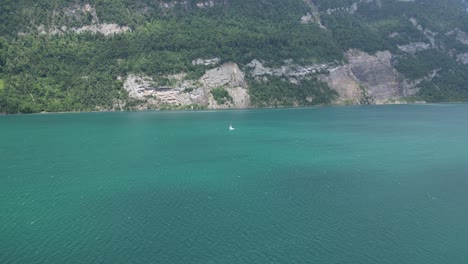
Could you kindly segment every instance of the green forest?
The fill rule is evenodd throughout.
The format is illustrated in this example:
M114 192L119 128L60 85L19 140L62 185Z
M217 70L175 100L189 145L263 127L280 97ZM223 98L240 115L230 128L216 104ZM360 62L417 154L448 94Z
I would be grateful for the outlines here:
M456 28L468 32L468 15L461 6L461 1L454 0L403 2L383 1L381 6L372 3L364 4L353 14L338 8L352 6L353 0L323 0L311 1L318 6L324 28L315 23L300 24L301 17L312 9L306 0L225 0L211 1L213 6L198 8L199 1L190 0L183 4L167 1L133 0L111 0L69 1L62 0L22 1L2 0L0 4L0 113L25 113L67 111L89 111L114 108L117 100L128 101L128 95L118 77L134 73L140 73L155 77L182 72L188 73L186 78L197 79L207 70L207 66L191 64L193 59L219 57L221 62L235 61L241 68L254 59L262 60L269 66L281 66L284 60L290 59L301 65L330 62L345 62L344 52L352 48L372 53L382 50L390 50L398 59L395 67L406 77L412 79L419 78L436 69L441 73L433 81L421 84L420 96L427 101L468 101L468 67L457 62L447 51L468 52L468 46L456 42L453 37L443 33L436 35L438 48L407 55L398 50L397 45L424 40L425 36L407 20L413 16L425 27L442 32L447 32ZM337 95L324 83L314 78L295 84L286 83L279 77L262 83L248 77L253 106L261 107L272 106L330 104ZM99 33L77 33L49 34L55 29L65 26L71 28L95 23L96 16L100 23L114 23L131 28L125 33L106 36ZM71 12L73 7L91 5L96 12ZM391 32L399 32L397 37L388 37ZM337 8L335 12L326 13L331 8ZM220 94L221 98L230 99Z

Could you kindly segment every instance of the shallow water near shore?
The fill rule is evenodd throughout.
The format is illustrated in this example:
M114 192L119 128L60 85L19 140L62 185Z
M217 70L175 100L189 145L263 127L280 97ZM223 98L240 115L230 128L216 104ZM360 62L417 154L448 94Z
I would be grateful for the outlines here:
M0 116L0 263L361 263L456 264L468 262L468 104L434 104L428 105L365 106L254 110L188 112L125 112ZM237 129L229 132L229 124Z

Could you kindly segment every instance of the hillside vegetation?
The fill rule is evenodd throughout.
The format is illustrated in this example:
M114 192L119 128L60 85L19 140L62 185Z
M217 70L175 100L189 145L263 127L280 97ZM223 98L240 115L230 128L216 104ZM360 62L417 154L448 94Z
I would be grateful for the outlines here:
M28 113L46 111L86 111L116 108L117 102L130 102L129 94L122 86L126 75L143 74L157 79L170 74L187 73L185 78L197 80L212 66L192 64L193 60L200 58L220 58L220 62L235 62L242 68L254 59L263 61L267 67L280 67L288 59L299 65L325 63L346 64L345 52L350 49L358 49L372 54L386 49L394 53L394 67L409 80L421 78L434 70L438 70L436 77L419 85L421 89L417 95L427 101L457 101L468 100L468 66L456 60L458 55L468 52L468 45L459 40L463 34L458 32L468 32L468 14L461 0L417 0L413 2L392 1L322 0L311 1L293 0L233 0L199 1L101 0L80 1L46 0L39 1L25 0L20 1L2 0L0 4L0 113ZM314 76L297 83L281 83L285 78L278 76L263 82L248 78L253 106L330 104L337 95ZM110 35L84 31L78 33L70 29L103 24L114 24L118 27L128 27L128 31ZM404 52L397 46L421 42L429 43L431 48L414 52ZM301 18L309 13L319 16L320 21L301 23ZM428 39L428 33L434 39L432 44ZM125 108L131 108L132 103L127 103Z

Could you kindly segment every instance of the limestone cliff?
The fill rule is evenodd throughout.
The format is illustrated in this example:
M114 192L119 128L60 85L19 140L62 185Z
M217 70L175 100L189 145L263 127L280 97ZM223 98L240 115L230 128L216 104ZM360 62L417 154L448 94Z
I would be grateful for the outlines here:
M212 109L237 108L248 108L250 105L250 98L248 92L244 74L239 68L236 63L229 62L209 70L198 80L187 80L185 74L180 74L164 76L171 84L163 86L157 84L153 78L149 76L128 75L124 83L124 88L128 92L130 99L138 101L137 109L166 108L184 108L193 106L198 107L206 107ZM227 90L232 100L222 104L218 104L211 93L213 88L222 88Z
M340 104L360 104L363 99L363 91L361 87L359 82L352 72L351 65L347 65L339 66L335 68L329 70L329 75L322 75L321 80L326 82L329 86L337 92L339 96L335 103Z
M166 76L172 85L160 86L150 76L143 76L129 75L126 79L124 86L131 98L142 101L139 108L159 108L163 106L181 107L197 105L212 109L237 108L247 108L251 106L248 86L245 75L249 75L255 79L260 80L269 76L279 76L292 83L315 76L337 92L338 96L334 102L336 104L381 104L402 102L402 98L415 95L419 90L418 85L424 81L429 81L437 75L437 71L433 71L423 78L416 80L406 80L404 76L397 72L392 63L392 54L388 51L382 51L370 54L356 49L352 49L346 52L346 64L328 63L300 66L286 60L285 65L276 68L266 67L258 60L254 60L246 65L245 72L241 70L236 63L228 62L206 71L204 75L198 80L187 80L185 74ZM216 101L211 92L214 88L221 88L226 90L232 99L220 104ZM203 60L197 62L206 65L211 65Z
M358 50L349 50L346 55L349 62L351 71L357 79L363 85L363 89L366 89L368 96L372 103L383 103L388 100L402 96L398 81L398 74L391 64L392 55L389 51L377 52L374 56Z
M415 95L419 90L418 85L423 81L430 80L436 76L437 71L432 72L422 79L410 81L405 79L404 76L397 72L392 63L392 54L388 51L381 51L373 55L357 50L350 50L346 53L346 57L349 62L348 64L330 70L330 74L322 78L334 89L339 93L339 98L336 103L360 103L381 104L399 102L404 97Z
M388 51L380 51L373 55L356 49L353 49L346 52L345 56L348 63L340 65L336 63L328 63L300 66L288 61L283 66L275 68L265 67L259 60L254 60L247 65L248 73L252 76L258 78L271 75L276 76L282 76L291 82L295 83L299 80L313 76L319 76L319 79L327 83L329 87L333 89L338 93L338 97L334 103L341 104L380 104L397 102L403 97L412 96L420 90L416 87L424 80L432 79L436 75L436 71L424 79L411 81L407 80L399 73L396 70L392 64L393 55Z
M131 30L128 26L115 23L101 23L95 8L92 4L72 4L62 8L51 10L52 18L49 23L45 24L36 25L36 28L33 27L29 32L20 32L19 35L28 35L36 31L42 35L61 35L69 33L74 33L79 34L87 32L92 33L100 33L106 36L109 36L126 32ZM72 25L81 25L79 26L70 26ZM31 23L34 24L33 20Z
M247 84L245 80L245 76L236 63L228 62L216 68L207 71L199 80L208 96L208 107L213 109L234 108L246 108L250 106L250 98L247 89ZM214 88L225 88L232 98L232 102L227 102L224 104L218 104L211 93Z

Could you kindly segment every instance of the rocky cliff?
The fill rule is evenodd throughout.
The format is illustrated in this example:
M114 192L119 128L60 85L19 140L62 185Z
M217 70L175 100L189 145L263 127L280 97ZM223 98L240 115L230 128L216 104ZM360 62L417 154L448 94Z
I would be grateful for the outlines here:
M198 80L187 80L184 73L165 77L170 80L171 84L164 86L158 86L150 76L143 76L129 75L124 82L124 87L131 98L139 102L137 106L138 109L146 109L166 107L173 108L183 108L198 107L213 109L242 108L246 108L250 107L250 99L244 74L239 68L236 63L229 62L209 70ZM221 104L216 101L211 91L216 88L225 89L233 100Z
M124 86L132 98L142 101L140 108L151 108L170 105L174 107L179 107L195 105L204 106L211 109L240 108L246 108L251 107L248 86L245 75L259 79L269 76L284 77L288 82L295 83L301 80L314 76L327 83L329 87L336 91L339 96L334 100L334 104L376 104L399 103L404 102L403 98L414 95L420 90L416 86L423 81L429 81L437 75L437 71L432 72L429 76L418 80L408 80L395 69L392 63L393 55L388 51L380 51L372 55L362 51L353 49L346 52L346 62L340 65L336 63L320 64L301 66L295 64L291 61L286 61L284 66L274 68L265 66L257 59L247 64L243 72L236 63L229 62L213 68L206 71L204 75L198 80L185 80L185 74L166 76L173 81L173 85L163 87L155 85L151 77L131 75L127 77ZM219 105L210 92L216 88L226 89L233 100ZM198 62L206 65L210 65L199 58Z
M374 56L358 50L349 50L346 55L347 56L352 74L358 80L368 99L366 100L370 103L385 103L390 99L394 99L403 96L404 93L400 89L398 74L391 64L392 54L388 51L377 52Z

